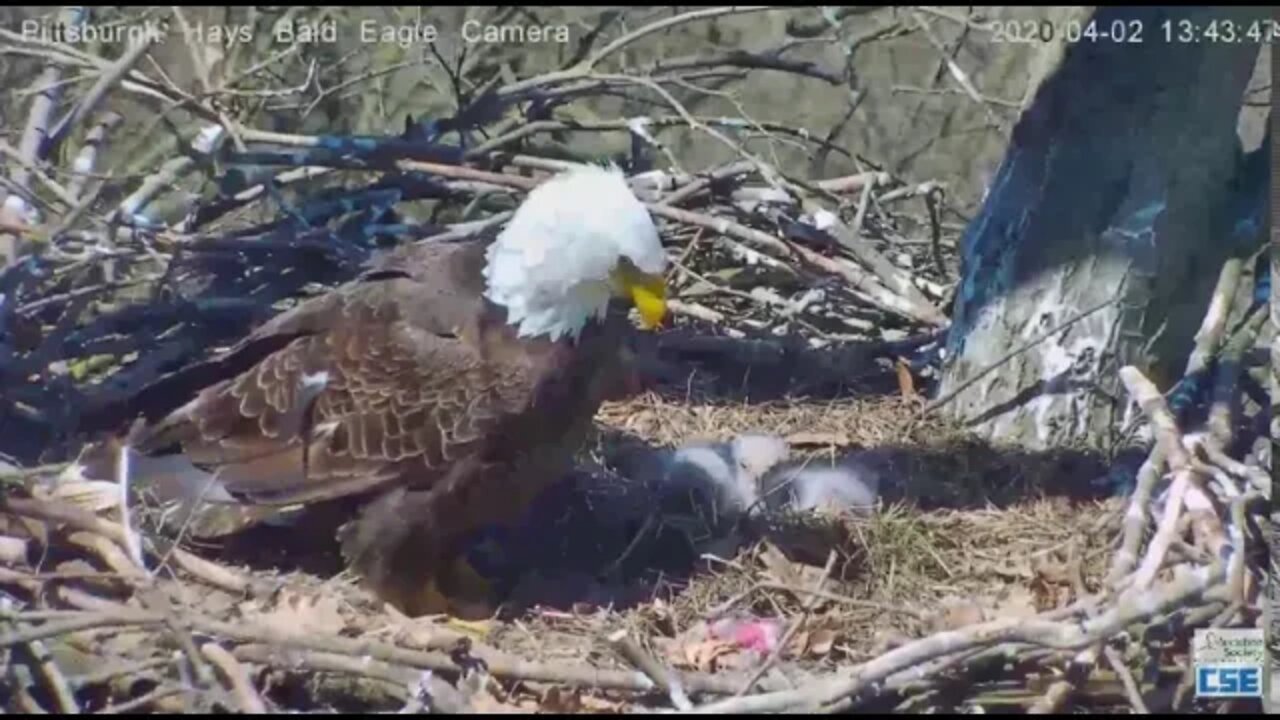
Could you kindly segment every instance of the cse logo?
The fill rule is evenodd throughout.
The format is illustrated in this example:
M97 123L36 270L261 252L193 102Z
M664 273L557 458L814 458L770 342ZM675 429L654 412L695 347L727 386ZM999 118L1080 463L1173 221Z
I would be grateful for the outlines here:
M1238 666L1224 665L1199 666L1196 670L1196 697L1236 698L1241 697L1262 697L1261 676L1261 668L1253 665Z

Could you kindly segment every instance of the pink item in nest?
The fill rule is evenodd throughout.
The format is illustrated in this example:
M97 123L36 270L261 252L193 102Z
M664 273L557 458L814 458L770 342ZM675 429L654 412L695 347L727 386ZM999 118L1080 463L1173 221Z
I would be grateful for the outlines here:
M782 623L775 619L741 618L724 618L714 622L709 626L713 638L732 642L742 649L765 654L773 652L778 646L782 632Z

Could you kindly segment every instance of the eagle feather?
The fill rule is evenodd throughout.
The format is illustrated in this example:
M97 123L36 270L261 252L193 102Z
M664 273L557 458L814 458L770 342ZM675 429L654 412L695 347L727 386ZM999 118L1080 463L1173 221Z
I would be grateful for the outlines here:
M271 510L338 500L355 516L339 532L344 556L377 593L407 612L424 612L413 599L426 578L440 572L467 533L488 524L513 522L536 495L568 469L599 405L619 376L625 316L616 312L580 312L586 294L566 303L566 317L582 325L531 337L509 314L513 306L487 296L487 262L496 245L517 246L522 238L509 235L464 242L408 245L385 254L362 277L272 318L219 358L157 382L165 391L143 391L148 403L171 403L184 382L195 385L193 399L158 412L135 401L127 409L152 421L134 426L127 443L142 459L137 480L161 500L178 505L208 535L232 532L271 518ZM617 245L616 258L642 255L643 267L661 267L661 247L650 223L644 237L627 236ZM563 196L558 196L567 237L602 239L607 226L598 217L582 224L591 232L577 236ZM544 211L532 195L513 220L528 227L528 213ZM644 207L633 199L626 222L636 226ZM555 282L538 285L542 305L556 309L544 290ZM593 289L608 277L583 278ZM204 505L196 508L195 488L201 488ZM611 195L611 212L616 213L620 198ZM557 199L543 192L542 205ZM508 281L504 293L519 292Z

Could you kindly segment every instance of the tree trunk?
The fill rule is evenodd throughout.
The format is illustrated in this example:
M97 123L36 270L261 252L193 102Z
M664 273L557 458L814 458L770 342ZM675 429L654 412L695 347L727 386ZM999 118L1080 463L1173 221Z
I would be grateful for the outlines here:
M1142 29L1142 43L1084 39L1070 46L1055 73L1046 79L1013 131L1011 143L979 215L969 224L962 245L962 270L939 399L947 398L944 411L967 422L981 435L1034 449L1066 445L1109 448L1120 415L1130 406L1116 372L1128 363L1141 367L1166 391L1180 376L1224 259L1258 248L1266 232L1236 229L1245 168L1236 129L1244 92L1260 49L1256 43L1166 43L1162 22L1186 19L1203 26L1212 19L1231 19L1244 28L1269 16L1263 8L1099 8L1092 18L1100 32ZM1269 183L1266 172L1248 181Z

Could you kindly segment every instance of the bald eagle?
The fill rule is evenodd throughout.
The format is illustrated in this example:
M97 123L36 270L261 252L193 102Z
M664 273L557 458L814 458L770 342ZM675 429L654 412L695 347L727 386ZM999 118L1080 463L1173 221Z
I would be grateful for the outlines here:
M203 378L193 398L159 417L135 423L127 442L133 482L164 502L192 535L217 536L259 523L284 509L337 501L355 512L337 532L344 558L374 593L410 615L455 611L446 599L468 568L458 565L463 538L481 526L512 523L542 490L566 472L606 392L632 305L646 330L660 325L666 311L664 273L668 261L653 220L616 168L582 166L553 177L532 190L502 231L474 241L409 245L385 254L362 277L276 316L193 376Z

